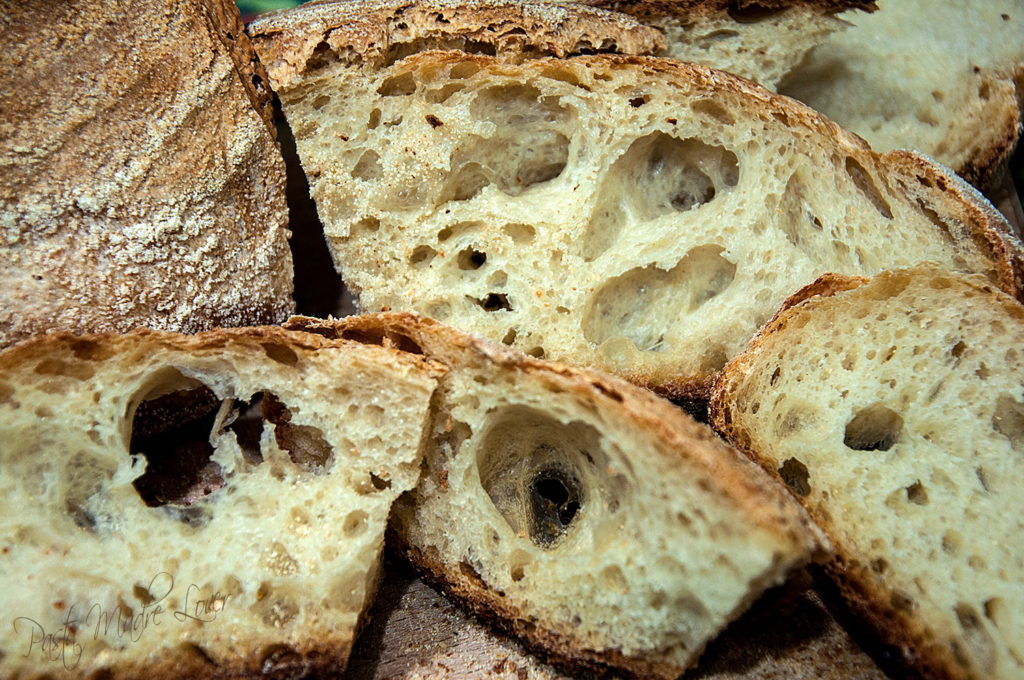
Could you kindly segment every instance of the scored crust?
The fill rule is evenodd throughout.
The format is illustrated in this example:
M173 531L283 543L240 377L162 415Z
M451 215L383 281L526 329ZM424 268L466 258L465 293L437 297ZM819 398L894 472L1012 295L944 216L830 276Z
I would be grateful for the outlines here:
M0 59L0 83L3 87L0 195L0 255L8 265L0 276L0 346L48 330L96 331L125 330L140 326L190 332L217 327L279 322L292 311L292 274L284 190L284 163L272 134L267 86L232 4L219 0L191 2L165 0L116 7L108 3L18 3L9 7L0 34L6 47Z

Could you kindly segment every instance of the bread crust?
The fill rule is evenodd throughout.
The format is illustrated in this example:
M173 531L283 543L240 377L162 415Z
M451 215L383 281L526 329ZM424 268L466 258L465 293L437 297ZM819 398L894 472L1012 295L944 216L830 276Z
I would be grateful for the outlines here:
M249 24L248 30L276 88L287 87L322 65L325 59L381 65L398 45L409 43L439 47L460 46L472 51L474 45L490 45L500 58L520 60L532 54L564 57L583 52L614 51L630 54L654 53L664 48L664 40L659 31L642 25L626 15L585 7L566 8L553 3L471 0L463 3L450 0L389 0L385 2L327 0L265 15Z
M4 232L0 255L7 265L0 275L0 346L46 330L100 331L125 330L143 325L188 332L214 327L278 322L293 310L283 161L270 131L266 83L238 25L237 10L221 0L198 3L170 0L119 7L104 3L18 3L9 7L1 33L4 45L0 79L5 94L0 123L7 131L0 145L0 219Z
M922 620L898 610L891 603L891 593L880 586L880 581L853 551L846 550L840 533L830 529L830 519L820 511L805 505L812 518L827 535L835 548L834 558L823 566L847 607L868 625L881 643L889 649L889 654L902 668L916 677L965 680L976 677L957 660L952 650L932 636ZM876 278L888 278L898 283L923 270L917 269L886 271L872 278L825 274L789 297L774 317L752 339L744 352L729 363L717 378L711 396L709 409L711 425L730 442L781 483L786 483L780 472L759 454L735 422L732 407L739 377L746 374L769 338L784 329L790 321L801 314L803 307L814 304L814 298L825 298L866 285ZM1018 303L985 283L980 277L962 280L965 285L1020 313ZM939 273L937 269L924 268L924 274ZM793 497L800 501L800 496L791 490Z
M582 0L581 4L622 12L636 17L642 21L672 17L680 19L684 23L725 12L742 21L749 17L761 16L796 8L805 9L820 13L831 14L853 9L874 12L877 8L875 0Z

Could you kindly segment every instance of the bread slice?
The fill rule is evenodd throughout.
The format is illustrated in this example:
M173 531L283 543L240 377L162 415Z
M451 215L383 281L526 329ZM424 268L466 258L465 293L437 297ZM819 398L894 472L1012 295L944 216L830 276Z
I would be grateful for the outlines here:
M879 0L880 11L872 14L857 12L842 15L852 26L829 36L802 64L780 83L780 91L803 101L868 140L878 151L900 148L913 149L932 156L978 186L986 186L1013 151L1019 135L1024 97L1024 5L1018 0L955 1L936 3L925 0Z
M665 49L656 54L683 61L700 63L746 77L774 90L781 79L800 64L808 53L835 32L845 30L847 23L835 15L845 10L858 17L858 10L873 11L876 3L870 0L773 0L751 3L729 0L583 0L582 4L625 13L660 31L665 36Z
M615 668L637 677L674 678L695 662L704 646L764 590L783 581L792 568L803 563L824 546L803 515L759 469L669 403L622 381L579 369L538 361L498 345L414 315L396 313L329 321L295 318L289 326L327 335L401 346L411 343L450 368L433 400L433 416L422 478L416 490L396 504L391 528L410 559L471 609L568 664L588 668Z
M903 657L931 678L1019 678L1024 676L1024 566L1021 562L1024 460L1024 307L979 277L959 277L929 266L883 273L869 280L828 276L796 295L741 355L728 364L716 386L712 402L712 423L730 440L787 483L834 542L837 556L830 569L846 597Z
M25 342L0 353L0 612L0 676L77 678L290 677L338 671L344 666L361 613L374 592L387 515L393 500L419 478L419 446L440 367L414 354L271 328L216 331L190 336L144 331L123 335L53 335Z
M485 30L463 50L417 52L437 45L413 41L416 13L406 10L388 23L374 16L375 34L349 27L350 4L325 3L257 21L249 27L293 131L336 265L363 311L411 310L506 343L526 353L601 368L675 397L704 396L711 378L793 291L827 271L861 274L926 260L985 275L1014 295L1022 295L1022 249L1003 218L971 188L939 167L911 153L874 154L858 139L804 107L729 74L667 60L613 55L529 58L568 50L543 45L573 33L555 26L546 33L507 9L491 43ZM477 16L450 10L444 21ZM516 36L516 50L507 51L504 35ZM405 27L384 38L388 25Z
M141 326L183 331L283 321L292 310L292 269L284 188L285 170L270 120L266 74L258 64L235 8L230 0L151 0L133 3L98 3L78 0L56 4L41 2L7 3L0 29L0 130L0 261L0 347L47 330L100 331L125 330Z

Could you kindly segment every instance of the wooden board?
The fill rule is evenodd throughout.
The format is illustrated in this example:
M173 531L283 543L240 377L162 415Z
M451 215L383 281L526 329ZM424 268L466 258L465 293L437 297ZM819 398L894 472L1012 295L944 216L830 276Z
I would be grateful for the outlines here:
M345 677L351 680L411 680L415 679L464 680L484 678L503 680L573 680L524 649L521 645L468 616L399 563L389 560L368 626L359 637ZM822 680L884 680L887 676L831 613L807 572L798 572L787 584L766 594L755 606L707 649L698 667L686 675L686 679L725 680L755 679Z

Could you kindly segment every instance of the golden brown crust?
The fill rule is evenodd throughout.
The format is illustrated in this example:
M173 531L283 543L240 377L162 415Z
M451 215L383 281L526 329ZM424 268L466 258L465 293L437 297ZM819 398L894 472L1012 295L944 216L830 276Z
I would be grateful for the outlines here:
M413 44L416 51L451 48L473 51L479 48L516 61L534 56L566 56L587 52L655 53L665 47L662 35L627 16L584 7L565 8L553 3L470 0L464 3L447 0L391 0L383 3L367 0L331 1L309 3L295 9L264 15L249 25L248 31L277 88L288 87L304 75L331 61L380 65L400 56L399 46Z
M253 109L234 59L246 50L226 48L231 6L170 1L116 6L106 3L18 3L8 8L0 35L5 46L0 64L0 83L3 87L0 193L0 257L7 263L0 284L0 345L55 328L82 331L123 330L143 325L182 331L279 321L291 311L291 259L287 241L283 161L264 119Z

